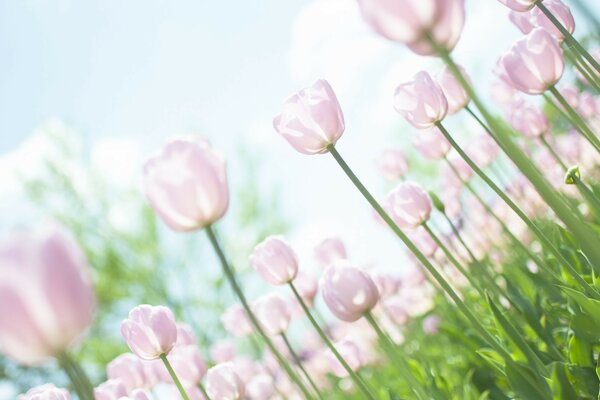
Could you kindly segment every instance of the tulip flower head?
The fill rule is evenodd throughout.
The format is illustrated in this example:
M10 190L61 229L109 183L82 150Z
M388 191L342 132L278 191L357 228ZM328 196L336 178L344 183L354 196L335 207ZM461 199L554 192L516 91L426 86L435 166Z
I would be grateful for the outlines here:
M513 10L519 12L523 12L531 10L534 7L537 0L497 0L501 3Z
M268 294L257 299L254 303L252 309L265 333L269 336L276 336L283 333L287 330L290 320L290 315L289 306L283 298L275 294Z
M101 384L94 389L94 400L118 400L124 397L127 397L128 390L122 381L118 379L109 379L109 380Z
M291 281L295 278L298 271L298 262L296 254L289 244L281 236L270 236L255 247L254 251L250 258L250 263L266 282L275 285L282 285Z
M444 158L451 149L451 145L441 131L436 127L420 130L414 137L412 143L416 150L424 157L430 160L439 160Z
M323 240L318 244L315 247L313 251L314 257L319 266L324 268L339 260L347 259L347 250L342 240L337 237L330 237Z
M71 400L71 396L67 390L59 388L52 384L45 384L31 389L24 394L18 396L16 400Z
M229 363L222 363L224 364L219 364L209 369L206 378L206 390L211 399L240 400L244 398L245 392L245 385L235 371L233 364Z
M427 257L432 257L435 253L437 251L438 247L435 241L427 231L423 227L419 227L413 232L411 232L410 237L411 240L423 254Z
M149 386L144 363L139 357L131 353L126 353L118 356L107 365L106 369L109 380L118 381L122 383L125 387L127 392L129 392L136 388Z
M244 308L241 305L237 304L230 307L223 313L221 317L221 321L225 329L229 333L234 336L239 337L243 337L248 335L252 333L253 329L250 321Z
M121 325L121 333L130 349L135 354L142 359L147 360L151 360L159 358L163 354L168 354L175 344L177 339L177 329L173 313L166 307L162 306L140 305L131 310L128 318L123 321Z
M509 19L523 34L527 34L531 32L534 28L531 22L531 13L527 12L519 12L511 10L508 15Z
M173 230L181 232L195 231L213 223L221 218L228 209L229 197L225 160L221 155L211 148L207 141L198 137L185 137L172 140L165 145L161 153L148 159L144 166L143 188L149 203L162 220Z
M569 7L560 0L544 0L544 5L562 25L571 35L575 29L575 22ZM539 8L534 8L531 12L531 21L534 26L542 28L551 34L557 41L561 42L564 40L564 36L560 31Z
M403 182L388 194L384 202L384 208L397 225L402 229L414 230L428 220L432 209L432 203L428 193L415 183L411 182Z
M448 109L448 102L441 88L431 77L427 72L421 71L414 76L413 80L399 85L396 89L394 97L394 106L397 112L401 114L411 125L418 129L432 128L435 124L443 120L447 113Z
M403 151L397 148L391 148L383 151L377 161L378 168L381 174L386 180L393 181L399 180L407 174L409 167L408 161Z
M351 370L355 372L361 368L365 363L361 348L350 338L345 338L333 344L336 349L349 366ZM349 375L347 371L338 360L331 351L327 351L327 357L331 371L334 375L340 378L346 377Z
M345 124L343 114L337 98L330 84L326 80L320 79L311 86L302 90L288 98L284 103L282 112L274 118L273 125L275 129L295 150L305 154L320 154L328 152L327 146L336 143L345 130Z
M95 308L95 298L84 255L72 236L63 229L56 226L47 226L37 230L16 235L0 247L0 328L0 352L22 364L29 365L38 365L47 359L63 352L77 339L88 326L92 320Z
M193 345L189 345L185 346L175 346L168 356L168 359L181 383L186 387L197 386L206 373L207 367L202 355L197 346ZM166 382L173 383L171 376L166 376Z
M531 104L522 101L517 103L512 107L508 117L508 122L514 130L529 138L537 138L549 132L550 128L550 123L543 111Z
M448 104L448 108L447 115L454 115L468 105L470 98L466 91L447 66L444 66L437 76L437 83L443 92ZM463 78L471 85L472 85L470 78L464 69L459 66L459 69Z
M375 307L379 299L379 294L376 286L369 274L353 266L348 261L342 260L335 263L326 269L320 284L324 301L332 313L342 321L353 322L359 319L366 313Z

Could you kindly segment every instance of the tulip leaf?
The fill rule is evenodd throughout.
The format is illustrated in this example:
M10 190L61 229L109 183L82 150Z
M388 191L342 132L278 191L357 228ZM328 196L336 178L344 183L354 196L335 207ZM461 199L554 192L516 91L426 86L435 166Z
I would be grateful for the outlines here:
M551 385L553 392L553 400L574 399L578 397L576 392L572 384L568 378L567 371L567 367L565 364L556 362L552 366L552 374Z
M587 341L573 334L569 341L569 357L571 362L581 367L594 367L593 358L593 349L591 344Z
M548 400L551 396L551 391L545 379L536 374L533 370L526 365L521 363L510 362L506 364L505 372L509 383L511 387L520 398L528 400Z

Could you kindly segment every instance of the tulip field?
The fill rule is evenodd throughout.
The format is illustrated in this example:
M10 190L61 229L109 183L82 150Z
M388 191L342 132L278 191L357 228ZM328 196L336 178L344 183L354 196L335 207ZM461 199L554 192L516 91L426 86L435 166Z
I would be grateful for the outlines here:
M258 400L293 399L445 400L555 400L600 399L600 26L592 14L600 14L600 4L569 0L498 0L505 12L495 20L519 30L520 38L498 55L491 89L483 86L453 52L470 17L463 0L359 0L353 2L365 27L381 41L411 50L411 57L439 60L438 70L424 69L397 82L388 104L407 127L403 145L383 148L374 164L381 182L364 179L355 167L357 153L344 152L344 138L355 133L332 79L326 76L306 83L268 112L273 116L270 131L292 156L286 164L326 159L340 180L324 192L304 194L338 199L337 184L349 185L374 227L386 233L405 257L389 262L393 269L358 263L344 233L323 237L311 246L312 270L294 244L293 233L302 227L289 226L276 204L276 192L259 186L261 171L240 155L227 153L201 134L172 135L145 157L136 179L141 184L117 193L114 182L103 182L90 170L69 167L87 162L64 140L56 158L62 162L43 164L43 176L23 182L28 197L42 206L44 215L17 226L0 240L0 384L21 400L149 400L153 399ZM113 229L108 222L116 219L112 204L127 203L126 218L136 222L133 231ZM435 165L434 185L412 167L416 158L420 165ZM590 29L577 31L574 10L586 10ZM459 118L478 129L472 135L457 134ZM79 195L75 187L84 183L91 187L93 203ZM232 161L249 173L232 183ZM281 166L282 192L296 183L285 179L287 165ZM390 190L384 196L375 189L383 181Z

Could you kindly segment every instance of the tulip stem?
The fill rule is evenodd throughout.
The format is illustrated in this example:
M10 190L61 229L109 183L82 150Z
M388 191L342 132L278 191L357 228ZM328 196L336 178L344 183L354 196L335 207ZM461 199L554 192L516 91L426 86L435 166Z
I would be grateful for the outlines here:
M512 362L512 357L496 339L487 330L481 323L479 318L475 315L456 293L450 285L421 251L412 243L408 237L397 225L370 193L344 160L332 143L326 147L347 176L363 196L397 236L402 241L434 278L440 286L456 304L458 308L470 322L474 328L488 344L492 347L506 360Z
M573 36L552 13L543 3L542 0L538 0L535 4L542 12L556 27L561 33L564 37L568 45L573 47L577 52L582 55L599 74L600 72L600 65Z
M198 387L206 400L211 400L211 399L208 394L203 384L199 382Z
M169 362L165 353L161 353L160 357L174 383L181 395L184 400L189 400L189 398L182 385L174 370Z
M359 373L354 371L348 364L338 351L317 322L296 288L292 281L290 280L289 285L294 295L311 323L322 340L347 372L353 381L368 399L374 400L374 397L370 389L363 380Z
M381 347L388 359L391 359L398 371L407 381L411 390L414 392L418 399L425 400L429 400L431 397L417 380L413 374L408 363L403 354L398 354L396 346L385 332L380 327L374 317L369 311L364 316L378 336Z
M592 191L581 179L578 173L571 172L571 169L567 173L582 195L592 209L596 217L600 218L600 203L597 197Z
M596 75L587 62L581 58L581 57L578 53L573 51L568 47L566 48L565 53L567 58L581 74L588 82L588 85L592 87L597 93L600 92L600 80L597 74Z
M93 387L87 378L76 366L76 362L66 353L61 353L57 358L59 364L65 372L71 382L73 389L79 398L83 400L94 400Z
M233 271L222 249L212 226L208 224L205 229L208 237L215 252L220 261L223 270L234 292L242 304L253 327L259 334L271 352L276 358L285 371L290 378L302 392L305 398L312 399L312 396L296 374L291 368L283 356L279 352L266 334L252 311L242 290L238 284Z
M324 400L322 395L314 381L306 370L301 361L301 360L291 345L286 335L283 333L280 335L287 348L299 369L300 369L302 373L317 396L320 400Z
M566 100L560 92L553 85L548 89L557 100L564 109L571 119L572 121L576 122L575 128L581 133L596 150L600 153L600 141L593 131L589 127L583 119L571 106Z
M543 243L563 264L569 273L585 290L588 294L596 298L600 297L596 291L583 279L578 272L563 256L546 237L543 233L515 203L487 176L460 147L443 125L439 121L436 125L458 153L463 159L510 208L518 215ZM482 199L481 204L489 208ZM538 264L544 268L544 263ZM503 224L499 218L496 219ZM548 268L545 268L548 271L552 271ZM516 242L520 243L517 238Z

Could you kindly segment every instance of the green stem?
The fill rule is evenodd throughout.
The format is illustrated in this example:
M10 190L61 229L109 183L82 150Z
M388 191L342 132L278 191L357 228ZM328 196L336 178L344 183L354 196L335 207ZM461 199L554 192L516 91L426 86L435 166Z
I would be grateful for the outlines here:
M569 116L576 124L575 128L580 132L582 136L587 139L590 144L600 153L600 141L593 131L589 127L583 119L571 106L562 95L554 86L553 86L549 88L549 90L561 105L566 112Z
M211 400L211 399L208 394L205 388L202 384L203 383L199 383L198 386L198 387L203 395L205 400Z
M580 192L584 197L594 212L597 218L600 218L600 203L596 196L588 186L578 177L574 174L570 174L571 178L572 178Z
M289 285L295 297L300 304L307 317L322 340L347 372L353 381L366 397L367 399L374 400L374 396L372 395L371 390L363 380L359 373L354 371L348 364L338 351L317 322L310 311L293 283L289 281Z
M72 359L67 353L63 353L57 357L60 364L71 381L74 389L78 396L82 400L94 400L93 388L94 389L85 372L74 359Z
M536 235L542 242L558 259L562 261L566 269L573 277L589 294L594 294L598 299L598 295L592 287L580 276L578 272L563 256L546 237L543 233L515 203L487 176L460 147L441 123L437 122L437 126L446 138L463 159L510 208L517 214ZM546 265L543 262L541 266Z
M174 383L181 395L184 400L189 400L189 398L182 385L174 370L169 362L165 353L164 353L160 355L160 357Z
M371 313L367 312L364 316L373 329L376 333L383 350L387 357L389 359L393 362L396 368L407 381L411 390L414 392L418 399L427 400L431 398L414 376L407 361L404 358L404 354L398 354L397 347L388 336L380 327Z
M600 65L586 50L573 36L562 24L551 12L543 3L542 0L538 0L535 4L544 14L557 28L561 32L564 37L567 44L571 46L583 57L584 57L597 72L600 73Z
M554 110L558 112L564 120L568 122L571 126L572 127L577 130L577 123L571 119L569 115L560 107L553 101L547 93L544 93L543 96L547 103L552 106Z
M243 292L238 284L233 271L220 245L212 226L209 225L205 227L207 235L215 252L219 259L224 273L230 284L234 292L240 301L255 331L259 333L264 342L286 372L290 378L302 392L305 398L310 399L312 398L309 392L291 368L283 356L279 353L270 339L265 333L251 309Z
M441 287L455 303L458 308L465 316L469 320L473 327L490 346L494 348L505 360L512 360L511 356L486 329L475 315L456 293L449 284L425 256L410 240L385 211L370 193L354 173L341 156L332 143L327 148L347 176L363 196L384 221L415 256L428 271Z
M565 54L567 58L581 74L588 82L588 83L596 92L600 92L600 80L597 74L594 73L589 65L586 61L582 59L580 55L573 51L569 48L565 49Z
M317 386L309 374L304 367L300 359L297 354L294 350L286 335L282 332L281 337L292 357L311 387L314 391L319 399L323 400L323 397Z

